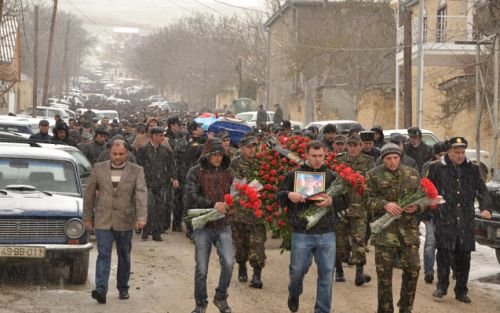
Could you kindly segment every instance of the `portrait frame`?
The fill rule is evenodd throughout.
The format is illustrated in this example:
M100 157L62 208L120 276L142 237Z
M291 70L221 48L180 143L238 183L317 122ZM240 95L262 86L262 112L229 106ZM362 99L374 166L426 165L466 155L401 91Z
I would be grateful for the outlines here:
M306 198L317 194L325 192L326 188L326 172L316 172L300 171L296 171L294 181L294 192L300 193L302 195Z

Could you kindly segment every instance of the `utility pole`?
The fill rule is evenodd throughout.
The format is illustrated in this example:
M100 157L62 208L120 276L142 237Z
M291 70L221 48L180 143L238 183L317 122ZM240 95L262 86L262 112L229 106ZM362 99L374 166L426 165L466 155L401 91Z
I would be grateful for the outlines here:
M239 79L238 92L238 98L241 98L242 79L242 59L243 58L239 57L238 70Z
M480 128L481 130L480 124L482 107L480 90L479 86L480 82L480 45L478 40L476 43L476 60L475 71L476 75L475 80L475 94L476 116L476 160L480 161Z
M411 127L412 121L412 16L411 12L407 7L404 10L404 72L405 76L404 81L404 123L403 127L407 128Z
M50 75L51 61L52 54L55 29L56 18L57 10L58 0L52 0L54 1L50 32L49 38L48 51L46 67L45 72L44 84L43 88L42 105L46 105L47 104L48 96L48 91Z
M493 163L492 163L495 169L498 169L498 160L499 148L498 146L499 132L499 83L500 51L500 32L497 32L495 36L494 53L494 86L493 109L493 117L494 121L493 125Z
M68 86L67 63L68 45L68 41L70 29L70 19L68 19L67 22L67 27L66 31L64 48L63 63L62 72L59 89L59 99L63 99L63 82L67 83L66 84L66 95L68 95Z
M34 24L33 55L33 66L34 64L33 73L33 85L32 104L33 108L32 113L32 117L35 118L37 117L37 99L38 93L37 95L38 87L38 43L39 21L38 23L39 15L39 7L35 5L34 10Z
M419 24L418 49L418 61L417 86L417 109L416 124L419 128L423 128L423 109L424 73L424 52L423 48L424 34L424 0L419 0Z
M4 0L0 0L0 26L2 22L3 11L3 8Z
M396 68L395 77L395 129L399 129L400 111L400 103L399 99L400 93L400 76L398 59L399 45L401 39L399 35L399 28L400 20L399 22L400 7L399 0L392 0L390 4L393 9L394 9L395 13L396 35L395 58L395 70Z

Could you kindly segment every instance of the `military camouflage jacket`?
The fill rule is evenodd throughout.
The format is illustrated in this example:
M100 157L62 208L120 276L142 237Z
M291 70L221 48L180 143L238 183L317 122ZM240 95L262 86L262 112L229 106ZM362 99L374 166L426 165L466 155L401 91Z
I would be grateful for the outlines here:
M374 217L374 221L386 213L384 206L390 202L397 202L405 197L414 193L419 188L420 178L418 173L415 169L402 165L394 172L387 170L384 165L380 165L371 170L367 174L367 181L366 198L368 209L372 211ZM390 226L380 233L373 236L372 243L377 246L420 245L417 216L418 212L414 213L403 213L401 218L394 221Z
M259 168L259 162L255 157L253 161L249 162L244 160L240 155L231 161L231 169L233 170L234 178L241 179L245 178L249 182L254 179L255 175ZM256 218L252 210L244 208L239 208L236 212L233 219L236 222L250 224L259 223L263 223L263 219Z
M366 173L370 170L374 168L375 164L374 159L370 156L362 153L357 157L351 157L348 153L344 152L344 153L337 154L336 160L340 163L344 163L361 174L366 177ZM366 195L360 196L352 191L349 195L349 200L350 206L347 212L347 216L358 217L362 217L366 215L365 196Z

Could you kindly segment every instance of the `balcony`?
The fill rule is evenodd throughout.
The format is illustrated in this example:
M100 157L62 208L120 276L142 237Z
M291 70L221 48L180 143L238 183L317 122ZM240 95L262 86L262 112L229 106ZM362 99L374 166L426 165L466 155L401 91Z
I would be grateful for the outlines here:
M424 17L424 31L423 36L424 62L426 66L453 66L460 67L468 65L474 62L476 46L459 44L455 42L464 41L472 41L478 39L478 35L473 30L472 21L470 17L465 15L461 16L438 15ZM413 19L412 24L412 48L413 58L417 58L419 37L418 17ZM398 56L398 60L402 65L403 59L404 35L404 26L398 28L397 36Z

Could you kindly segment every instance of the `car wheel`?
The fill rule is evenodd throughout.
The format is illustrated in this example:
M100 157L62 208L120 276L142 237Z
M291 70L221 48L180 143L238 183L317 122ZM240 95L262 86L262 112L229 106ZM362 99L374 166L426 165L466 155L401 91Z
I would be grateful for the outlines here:
M500 248L496 248L496 255L498 263L500 263Z
M75 257L69 261L69 279L70 283L75 284L83 284L87 281L89 262L89 252L87 251Z

